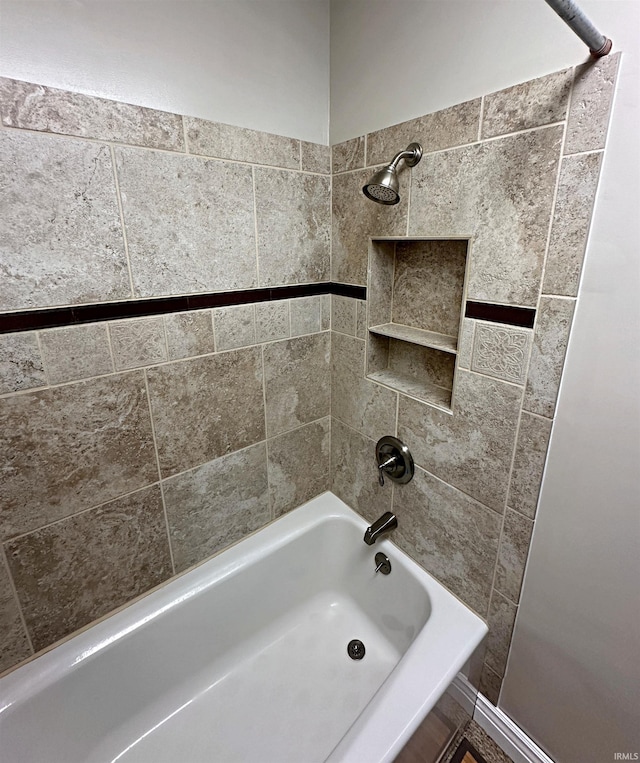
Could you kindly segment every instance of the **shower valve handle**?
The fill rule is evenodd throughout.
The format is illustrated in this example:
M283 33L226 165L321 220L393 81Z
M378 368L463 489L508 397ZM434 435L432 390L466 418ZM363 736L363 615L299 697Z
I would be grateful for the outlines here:
M384 486L384 470L393 468L398 462L398 457L395 455L391 455L383 462L378 465L378 469L379 481L380 486Z

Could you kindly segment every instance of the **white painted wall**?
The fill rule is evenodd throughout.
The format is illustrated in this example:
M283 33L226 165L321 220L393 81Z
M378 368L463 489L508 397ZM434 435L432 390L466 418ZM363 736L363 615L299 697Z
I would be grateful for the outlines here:
M588 57L586 47L542 0L331 0L331 144L468 100L581 62ZM638 5L636 0L585 0L580 4L603 34L612 37L608 25L612 16L623 20L626 7Z
M607 763L618 752L640 752L640 592L640 3L636 0L581 0L581 6L623 54L620 82L571 340L525 584L500 706L559 763ZM584 61L587 49L541 0L336 0L332 2L331 139L334 143Z
M0 0L0 75L307 140L328 144L329 72L329 0Z
M640 221L640 2L624 19L610 20L607 29L625 50L589 248L566 365L520 609L500 704L558 763L613 762L615 753L640 753Z

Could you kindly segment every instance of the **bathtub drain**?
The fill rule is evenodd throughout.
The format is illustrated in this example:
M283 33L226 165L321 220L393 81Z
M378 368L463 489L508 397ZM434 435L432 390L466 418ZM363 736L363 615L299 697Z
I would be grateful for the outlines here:
M365 655L365 647L362 641L355 639L350 641L347 647L347 651L349 656L354 660L361 660Z

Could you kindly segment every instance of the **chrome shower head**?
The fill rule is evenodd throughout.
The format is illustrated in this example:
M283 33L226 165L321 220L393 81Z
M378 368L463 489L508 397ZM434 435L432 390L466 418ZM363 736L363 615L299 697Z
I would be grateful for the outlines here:
M390 164L376 172L370 180L362 188L364 194L371 200L384 205L394 205L400 202L399 187L399 182L397 174L397 167L400 161L404 159L405 163L410 167L415 166L422 157L422 147L417 143L411 143L405 150L398 153Z

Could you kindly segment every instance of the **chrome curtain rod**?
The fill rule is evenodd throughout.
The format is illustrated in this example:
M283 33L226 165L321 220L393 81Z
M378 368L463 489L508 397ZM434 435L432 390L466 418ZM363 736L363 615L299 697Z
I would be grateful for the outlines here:
M611 51L612 45L612 41L600 33L573 0L545 0L549 6L553 9L588 47L592 56L597 57L601 57L606 55Z

